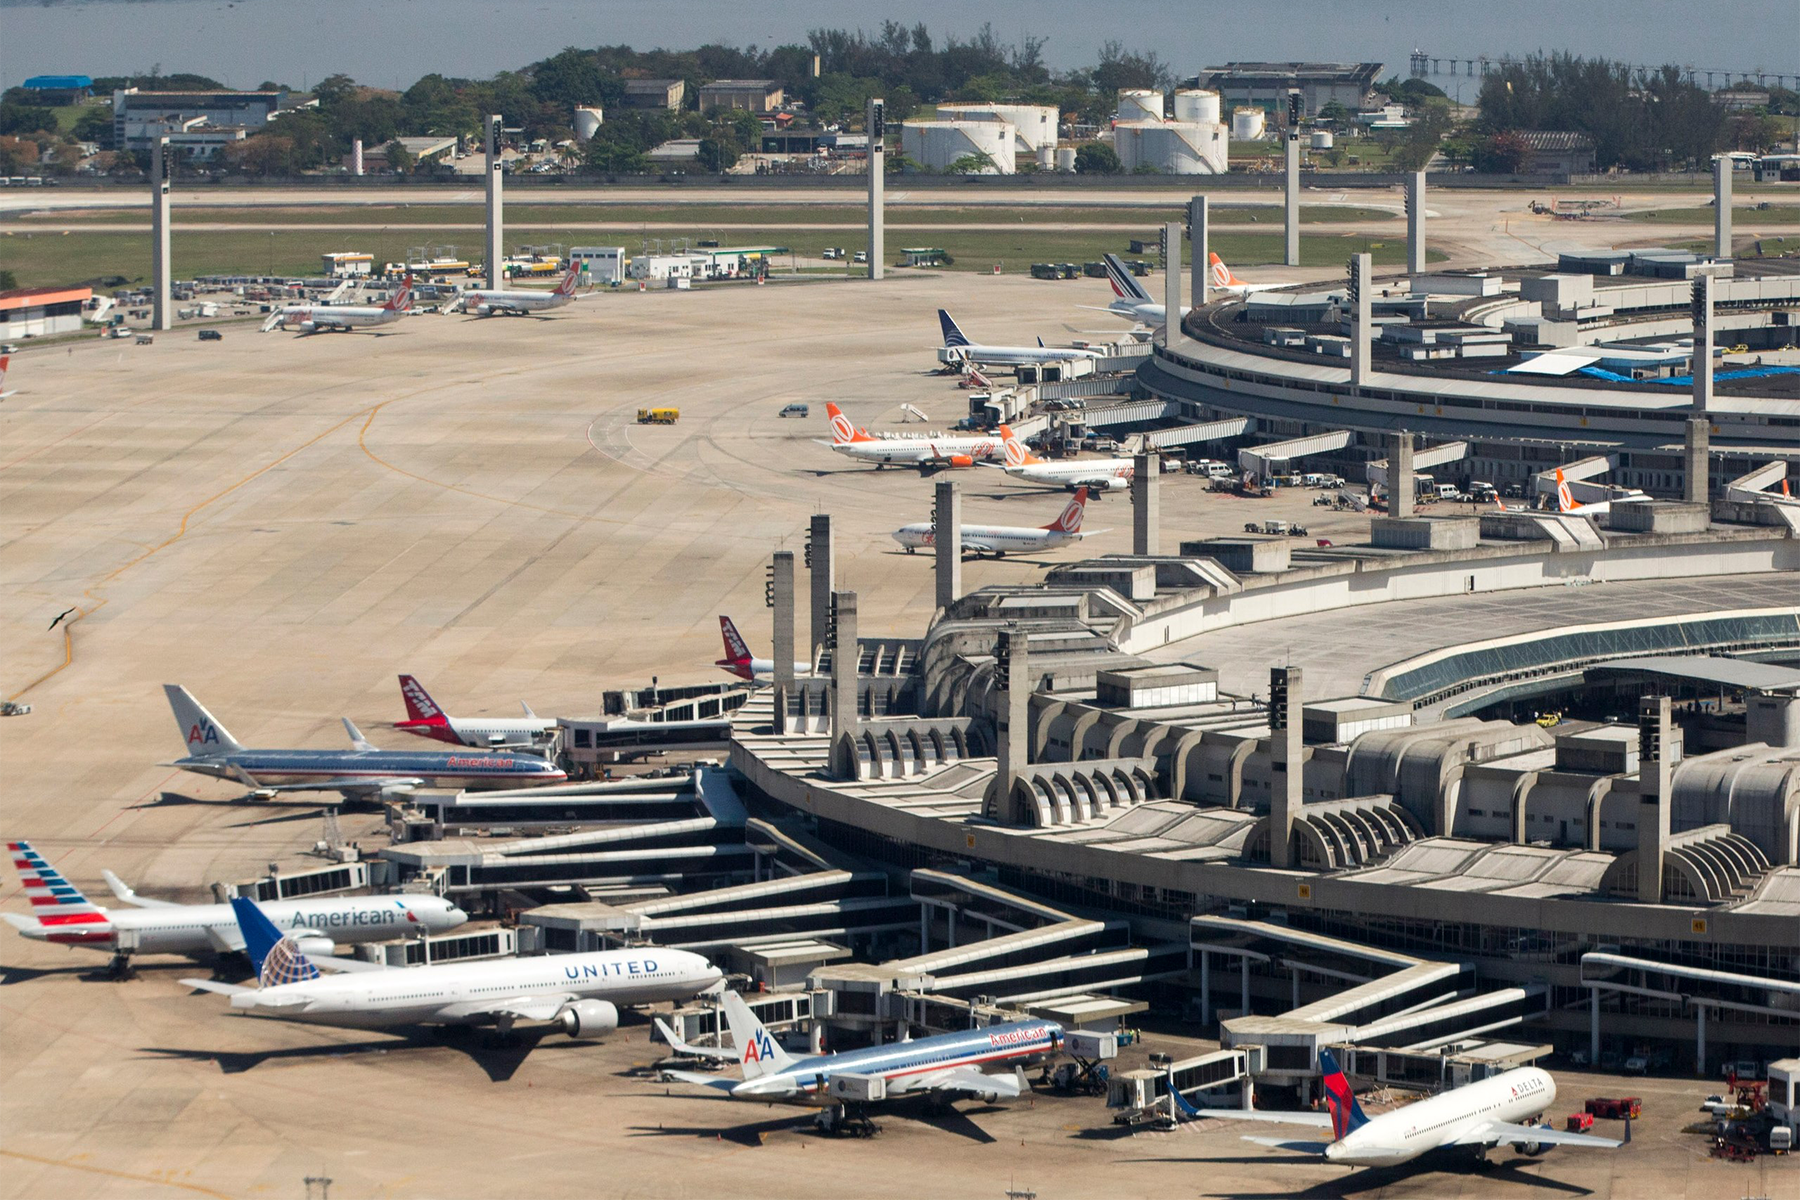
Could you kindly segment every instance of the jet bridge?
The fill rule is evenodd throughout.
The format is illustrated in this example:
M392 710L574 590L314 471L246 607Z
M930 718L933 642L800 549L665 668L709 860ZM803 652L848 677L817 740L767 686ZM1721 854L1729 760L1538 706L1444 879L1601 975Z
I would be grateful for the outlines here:
M1423 472L1435 467L1467 458L1469 453L1469 444L1461 440L1415 451L1413 458L1414 472ZM1371 484L1388 487L1388 461L1385 457L1369 462L1365 468L1365 480Z
M1283 464L1311 455L1342 450L1348 447L1353 436L1348 429L1312 435L1240 449L1238 455L1240 469L1260 479L1266 479L1279 473L1275 464Z

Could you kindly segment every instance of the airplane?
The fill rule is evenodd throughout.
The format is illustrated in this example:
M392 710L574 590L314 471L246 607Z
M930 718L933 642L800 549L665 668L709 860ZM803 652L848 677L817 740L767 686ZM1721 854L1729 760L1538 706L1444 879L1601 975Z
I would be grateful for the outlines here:
M1040 551L1062 546L1085 536L1080 529L1089 493L1085 486L1079 489L1056 520L1042 527L996 526L963 524L960 529L962 551L973 551L978 555L991 553L997 558L1004 557L1006 553ZM936 545L932 522L918 522L901 527L891 535L910 554L921 548Z
M408 713L407 721L393 723L395 729L435 740L473 747L529 746L558 726L558 722L538 717L526 703L520 702L526 715L522 718L458 718L447 715L434 701L415 677L403 674L399 676L399 685Z
M1135 471L1135 460L1122 458L1073 460L1062 462L1050 462L1034 454L1007 424L1002 424L999 430L1005 451L1005 463L1000 468L1009 476L1031 482L1057 485L1072 490L1082 487L1098 492L1128 488Z
M0 913L1 918L30 940L111 951L116 970L134 953L169 954L193 957L244 950L245 944L233 910L226 904L188 905L141 897L109 870L101 874L116 898L133 908L115 911L93 904L26 840L6 842L35 916ZM269 902L267 916L310 952L329 954L334 943L348 944L393 939L423 931L439 934L466 923L468 915L451 901L431 894L317 897Z
M1255 293L1291 286L1286 283L1251 284L1237 277L1216 253L1209 252L1209 265L1211 277L1209 284L1212 291L1243 298Z
M1588 516L1597 516L1609 513L1612 502L1645 499L1645 493L1638 491L1629 491L1615 495L1606 500L1587 503L1577 503L1561 468L1555 470L1557 505L1558 513Z
M991 435L911 436L899 437L877 436L853 424L835 403L827 402L826 409L831 432L829 444L834 451L856 460L875 463L878 469L891 464L917 467L923 474L946 468L972 467L977 461L1003 454L1000 440Z
M10 362L10 355L0 355L0 401L16 394L17 389L5 390L4 385Z
M880 1080L883 1099L927 1093L941 1100L972 1096L988 1103L1016 1098L1027 1090L1021 1070L1027 1062L1055 1053L1063 1037L1063 1027L1052 1021L1013 1022L837 1053L793 1058L776 1041L736 992L724 991L720 997L734 1047L730 1049L688 1045L664 1021L652 1018L662 1038L680 1055L739 1063L743 1075L739 1080L677 1070L664 1070L664 1077L704 1087L735 1100L829 1105L833 1079ZM1009 1075L986 1075L981 1066L1010 1062L1015 1070Z
M525 315L562 307L574 301L580 268L578 263L571 266L568 273L555 289L548 291L537 289L469 289L462 292L443 311L450 312L460 307L462 311L481 317L506 313Z
M263 331L296 327L304 334L334 330L346 331L392 323L410 311L412 299L412 278L408 274L403 285L382 305L285 305L264 323Z
M1550 1126L1528 1124L1553 1106L1557 1091L1553 1077L1537 1067L1519 1068L1450 1090L1374 1117L1367 1117L1329 1050L1318 1052L1328 1113L1192 1107L1177 1091L1173 1093L1182 1112L1205 1117L1302 1125L1332 1130L1331 1142L1246 1137L1244 1141L1324 1157L1328 1161L1357 1166L1396 1166L1436 1149L1460 1146L1470 1148L1479 1159L1491 1148L1508 1143L1535 1157L1556 1145L1615 1148L1625 1144L1620 1140L1556 1130Z
M966 367L973 363L993 366L1022 365L1050 362L1061 362L1079 358L1099 359L1105 356L1102 352L1090 349L1045 347L1040 337L1037 347L989 345L971 343L946 310L939 309L938 314L943 336L943 361L954 362Z
M1107 312L1146 325L1153 326L1163 324L1166 316L1166 305L1155 301L1116 254L1106 253L1103 258L1108 279L1117 299L1103 307L1084 305L1078 307ZM1183 317L1191 311L1191 307L1183 306L1181 310Z
M189 754L165 765L243 783L255 795L265 796L287 791L338 791L348 799L374 799L425 784L467 788L520 787L566 781L566 772L534 753L381 750L367 742L349 719L342 720L353 746L349 751L306 749L248 749L237 742L221 724L180 685L164 685Z
M505 1037L519 1020L551 1023L574 1039L598 1038L618 1027L619 1006L688 1000L719 983L723 974L706 959L691 952L651 947L570 954L520 957L397 968L351 960L317 960L280 931L252 900L240 897L231 902L258 977L255 987L198 979L181 980L187 986L229 996L232 1010L289 1021L361 1029L379 1029L407 1025L492 1025ZM321 969L346 973L326 978Z
M729 617L722 614L719 619L726 656L713 664L740 678L757 683L771 682L774 677L774 663L772 659L753 657L744 640ZM813 668L812 663L796 661L793 665L796 677L811 676Z

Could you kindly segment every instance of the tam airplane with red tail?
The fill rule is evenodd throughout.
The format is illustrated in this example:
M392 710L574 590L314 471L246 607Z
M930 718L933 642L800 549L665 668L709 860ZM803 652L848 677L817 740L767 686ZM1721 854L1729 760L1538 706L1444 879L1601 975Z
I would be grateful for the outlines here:
M529 315L566 306L576 298L576 289L581 267L579 263L571 265L567 274L554 290L516 288L502 289L469 289L464 291L446 308L446 312L459 308L470 314L483 317L502 314Z
M1027 527L963 524L960 528L961 550L979 555L992 554L996 559L1009 553L1042 551L1062 546L1086 536L1081 529L1085 508L1089 498L1088 488L1082 486L1055 521L1040 527ZM918 549L935 546L935 531L932 522L917 522L898 529L891 536L910 554Z
M729 616L721 615L719 619L725 656L714 664L731 674L754 683L767 683L774 679L774 659L754 657ZM793 665L797 678L812 675L812 663L795 661Z
M297 329L304 334L336 330L347 331L393 323L412 310L413 283L410 275L382 306L310 304L284 306L269 318L262 327L264 333L276 328Z
M399 675L400 690L408 713L407 720L393 724L398 730L456 745L485 747L532 745L557 727L558 721L538 717L526 703L520 702L525 715L521 718L452 717L438 706L415 676Z
M831 435L830 440L820 442L849 458L874 464L878 469L891 464L915 467L924 475L943 469L973 467L977 461L1001 457L1004 452L1001 439L993 435L911 436L876 435L863 428L855 426L835 403L828 402L826 406Z

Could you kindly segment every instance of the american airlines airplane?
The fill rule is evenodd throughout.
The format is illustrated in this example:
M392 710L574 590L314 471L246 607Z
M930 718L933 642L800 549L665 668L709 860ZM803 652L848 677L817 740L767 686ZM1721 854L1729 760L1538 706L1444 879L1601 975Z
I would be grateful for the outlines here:
M409 275L402 286L381 306L357 305L289 305L280 309L264 323L262 330L267 332L277 328L297 328L304 334L334 330L347 331L390 324L410 311L412 298L412 281Z
M443 310L449 312L457 309L483 317L498 314L528 315L565 306L574 300L581 265L576 262L555 289L549 291L537 289L468 289L463 292Z
M408 714L408 720L394 723L395 729L435 740L473 747L530 746L556 727L559 722L538 717L526 703L520 702L526 716L519 718L461 718L448 716L414 676L399 675L399 686Z
M854 1077L867 1083L880 1079L880 1090L888 1100L907 1095L934 1094L940 1098L975 1097L988 1103L1020 1096L1026 1089L1021 1070L1028 1063L1055 1053L1063 1037L1063 1028L1054 1021L1013 1022L840 1053L793 1058L775 1040L737 993L725 990L721 997L733 1044L733 1049L693 1046L681 1041L665 1022L653 1019L663 1039L677 1052L688 1056L738 1062L742 1072L741 1081L676 1070L662 1072L666 1077L708 1088L732 1099L821 1105L834 1103L830 1093L833 1078ZM1011 1064L1012 1074L990 1075L981 1069L992 1064Z
M1081 526L1089 489L1081 487L1056 520L1042 527L1025 527L963 524L960 529L962 551L1003 557L1010 552L1034 552L1060 547L1083 537ZM891 535L910 555L917 549L936 545L932 522L918 522L901 527Z
M348 799L379 798L389 793L427 784L464 788L510 788L564 782L567 774L537 753L381 750L366 741L347 718L343 723L353 745L349 751L245 748L180 685L164 685L189 754L166 765L209 776L238 781L259 795L290 791L338 791Z
M114 911L93 904L26 841L6 843L34 913L30 918L6 912L0 916L30 940L111 951L117 968L133 953L169 954L196 957L244 950L245 944L233 910L228 904L184 905L139 896L110 871L101 873L115 897L134 908ZM447 931L466 923L468 914L446 899L423 893L379 896L329 896L269 902L267 917L310 952L329 954L334 943L350 944Z
M740 678L756 683L768 683L774 679L774 661L770 659L753 657L744 640L729 617L722 614L719 618L726 657L716 661L715 665ZM812 663L795 661L793 666L796 677L811 676Z
M902 437L873 435L868 430L855 426L835 403L827 402L826 408L831 434L829 445L836 452L859 461L874 463L878 469L890 464L916 467L924 474L940 469L972 467L977 461L1002 456L1001 440L991 435L913 436Z
M1551 1108L1558 1094L1553 1078L1540 1068L1521 1068L1453 1089L1371 1118L1365 1115L1330 1051L1319 1051L1328 1113L1227 1109L1196 1109L1176 1092L1172 1093L1185 1116L1272 1122L1331 1129L1331 1142L1245 1137L1245 1141L1323 1157L1328 1161L1357 1166L1394 1166L1409 1162L1428 1152L1447 1147L1467 1147L1479 1159L1491 1148L1508 1143L1533 1156L1559 1145L1614 1149L1625 1143L1609 1138L1559 1131L1547 1125L1529 1124Z
M1008 425L1002 424L999 430L1005 451L1005 462L1002 468L1007 475L1030 482L1057 485L1073 490L1084 487L1094 492L1127 489L1136 470L1133 459L1079 459L1053 463L1036 455L1020 440Z
M518 1020L553 1023L572 1038L597 1038L617 1028L619 1006L689 1000L719 983L723 974L703 957L683 950L648 948L537 956L397 968L350 960L315 960L277 929L254 902L240 897L233 901L247 950L258 972L256 987L196 979L181 980L187 986L229 996L232 1010L282 1020L350 1028L377 1029L419 1024L492 1025L505 1037ZM348 972L326 979L320 969Z
M1076 348L1052 348L1044 346L1041 337L1036 347L989 345L972 343L960 329L947 311L939 309L938 314L944 340L942 357L945 361L1002 366L1066 361L1079 358L1099 359L1106 356L1100 351Z

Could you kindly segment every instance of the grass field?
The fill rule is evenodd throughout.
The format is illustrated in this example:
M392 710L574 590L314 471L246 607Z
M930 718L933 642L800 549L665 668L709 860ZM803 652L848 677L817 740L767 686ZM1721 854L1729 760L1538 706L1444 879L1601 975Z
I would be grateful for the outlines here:
M399 232L381 237L324 230L246 231L175 232L173 251L177 278L229 273L303 275L318 274L321 253L354 249L372 253L382 260L398 259L418 239ZM31 233L14 231L0 237L0 268L14 272L20 286L84 283L122 278L130 283L147 279L151 264L148 234L107 232ZM1033 262L1087 262L1107 251L1126 253L1126 235L1121 233L1044 231L1023 226L1017 231L944 230L929 239L954 257L956 270L990 271L997 261L1007 273L1025 273ZM1316 234L1302 236L1302 262L1307 265L1335 264L1354 252L1371 251L1378 267L1404 261L1404 237L1378 238L1349 233L1339 236ZM815 255L828 245L857 246L861 235L851 232L770 229L734 231L731 241L743 245L774 244L790 247L797 255ZM1276 233L1214 233L1210 247L1235 268L1280 262L1283 237ZM606 244L593 232L543 230L508 240L509 249L524 244ZM479 237L471 231L458 252L479 254ZM897 251L903 241L890 232L888 245ZM637 239L619 239L634 251Z
M505 209L509 223L630 223L680 221L700 228L719 223L774 225L836 223L861 224L866 211L860 206L768 205L554 205L514 203ZM358 205L257 208L178 206L175 222L256 225L283 224L469 224L483 221L482 205ZM943 208L889 205L889 222L950 225L980 223L1141 225L1148 232L1160 221L1183 216L1181 205L1172 202L1167 210L1113 206L976 206ZM37 223L59 226L147 221L148 212L91 211L33 213L11 218L24 227ZM1303 206L1301 224L1365 223L1398 219L1394 212L1365 206ZM1283 215L1280 206L1215 207L1210 218L1218 225L1280 224Z
M1766 207L1733 205L1731 214L1733 226L1800 224L1800 205L1783 205L1771 204ZM1679 207L1625 214L1624 219L1650 223L1687 224L1708 224L1713 220L1714 210L1709 207Z

